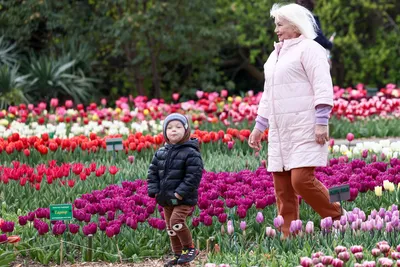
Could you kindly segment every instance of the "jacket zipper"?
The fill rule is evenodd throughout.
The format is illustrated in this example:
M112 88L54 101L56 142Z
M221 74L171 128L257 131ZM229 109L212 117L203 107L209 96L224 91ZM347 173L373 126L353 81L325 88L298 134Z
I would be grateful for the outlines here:
M274 117L276 127L278 135L279 144L281 159L282 161L283 171L285 171L284 160L283 161L282 145L280 137L280 133L279 128L277 124L275 109L274 92L274 80L276 65L278 62L278 58L279 56L277 52L277 56L273 71L272 80L272 105ZM282 48L281 49L282 51Z
M174 149L175 148L171 148L168 152L167 155L164 168L164 173L162 181L162 185L163 184L167 181L167 174L168 166L170 163L170 157Z

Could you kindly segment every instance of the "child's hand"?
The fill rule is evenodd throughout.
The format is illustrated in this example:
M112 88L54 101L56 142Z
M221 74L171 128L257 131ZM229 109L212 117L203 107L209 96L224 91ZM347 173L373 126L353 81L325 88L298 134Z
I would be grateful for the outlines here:
M177 193L174 193L174 195L177 199L181 200L184 198Z

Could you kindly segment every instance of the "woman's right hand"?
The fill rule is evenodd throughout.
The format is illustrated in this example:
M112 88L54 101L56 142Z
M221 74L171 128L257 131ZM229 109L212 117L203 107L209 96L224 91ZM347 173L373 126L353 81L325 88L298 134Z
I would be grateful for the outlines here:
M249 137L248 142L249 146L255 150L258 151L260 151L262 146L261 145L261 141L263 133L259 130L255 128L254 128L252 132Z

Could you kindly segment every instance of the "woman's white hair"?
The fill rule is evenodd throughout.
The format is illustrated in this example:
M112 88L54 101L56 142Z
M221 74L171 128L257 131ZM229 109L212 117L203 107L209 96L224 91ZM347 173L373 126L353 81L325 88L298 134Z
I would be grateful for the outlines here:
M313 14L309 10L302 6L297 4L288 4L284 5L280 4L274 4L270 12L271 17L280 19L284 19L288 21L299 30L302 35L306 38L311 39L315 39L317 36L316 32L318 28L315 20Z

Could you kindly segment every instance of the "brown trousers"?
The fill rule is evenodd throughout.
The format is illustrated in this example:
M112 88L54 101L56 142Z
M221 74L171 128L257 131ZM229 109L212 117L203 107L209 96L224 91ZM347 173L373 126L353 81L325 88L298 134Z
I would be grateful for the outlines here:
M172 249L175 254L181 254L183 249L184 248L188 248L193 247L193 242L191 233L186 223L186 219L191 212L192 208L191 206L183 205L176 206L164 207L164 215L167 227L168 235L169 235Z
M299 219L299 207L298 194L323 218L332 217L333 220L340 219L341 213L341 209L339 203L330 203L328 190L320 181L315 178L314 172L315 168L313 167L304 167L282 172L274 172L273 175L276 199L277 201L278 214L284 218L284 224L282 228L282 231L286 237L290 234L290 227L291 221Z

